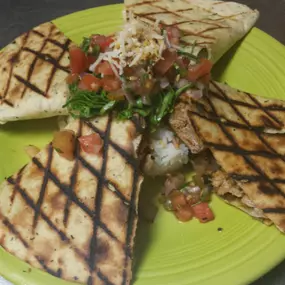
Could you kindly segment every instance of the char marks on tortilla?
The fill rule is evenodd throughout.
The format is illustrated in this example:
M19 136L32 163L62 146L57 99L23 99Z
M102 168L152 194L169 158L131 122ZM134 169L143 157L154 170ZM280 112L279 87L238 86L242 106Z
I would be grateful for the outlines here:
M280 100L263 98L244 92L239 91L221 83L211 82L208 94L198 101L191 100L184 96L181 97L181 101L188 110L188 117L180 118L181 120L185 120L185 124L190 123L195 132L202 141L204 147L209 147L218 164L246 195L257 209L261 209L266 217L274 223L281 231L285 231L285 182L284 178L285 172L285 131L284 127L285 117L285 102ZM179 109L176 109L173 116L178 116ZM175 130L175 125L172 120L170 122ZM177 134L183 139L179 131Z
M62 34L53 23L44 23L17 38L0 52L1 77L0 84L0 124L9 121L48 117L66 113L67 111L62 108L66 100L68 94L68 90L65 79L69 72L69 65L68 50L72 42Z
M73 120L66 128L72 130L79 136L86 135L94 132L99 134L104 144L102 155L91 155L81 151L78 142L74 161L66 160L57 153L50 144L39 153L23 168L0 185L0 222L1 226L0 237L1 246L7 251L33 266L63 279L91 285L95 284L130 284L134 239L137 222L137 206L140 187L142 180L139 170L139 166L135 154L137 150L133 146L134 137L130 137L130 128L136 128L132 121L117 122L111 115L88 121Z
M181 48L193 53L195 55L199 54L203 49L207 48L211 60L215 62L229 49L249 31L254 25L259 16L259 12L239 3L218 1L190 0L192 1L182 0L156 0L152 1L142 0L125 0L126 9L132 12L143 21L153 24L154 23L160 24L164 27L176 27L182 32L181 44Z

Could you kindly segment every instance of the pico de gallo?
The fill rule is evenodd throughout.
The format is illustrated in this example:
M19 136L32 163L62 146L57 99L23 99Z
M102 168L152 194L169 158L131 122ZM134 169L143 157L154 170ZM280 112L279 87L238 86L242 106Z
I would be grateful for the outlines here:
M164 186L161 194L160 201L163 205L166 210L173 212L177 219L182 222L188 222L194 218L198 219L200 223L206 223L215 219L214 214L211 209L209 205L210 200L211 196L211 191L207 185L202 185L197 181L197 178L190 182L185 182L185 177L181 174L171 175L169 174L166 178Z
M176 99L180 94L184 93L196 99L202 98L203 92L209 82L212 63L205 57L194 56L189 48L182 48L180 42L182 35L180 30L174 26L168 27L157 24L151 26L137 19L130 14L122 31L115 35L106 36L97 34L84 39L80 47L70 47L70 64L71 72L67 79L70 90L70 97L65 105L73 116L89 118L93 116L105 114L114 109L119 119L129 119L136 113L146 118L149 126L154 129L159 125L165 116L171 112Z

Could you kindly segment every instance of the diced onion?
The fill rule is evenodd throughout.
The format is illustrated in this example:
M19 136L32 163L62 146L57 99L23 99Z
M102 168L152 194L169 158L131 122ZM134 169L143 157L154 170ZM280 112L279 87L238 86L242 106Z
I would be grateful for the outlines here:
M203 96L203 90L197 89L199 90L197 90L190 89L186 91L186 94L192 98L196 100L198 100L202 98Z

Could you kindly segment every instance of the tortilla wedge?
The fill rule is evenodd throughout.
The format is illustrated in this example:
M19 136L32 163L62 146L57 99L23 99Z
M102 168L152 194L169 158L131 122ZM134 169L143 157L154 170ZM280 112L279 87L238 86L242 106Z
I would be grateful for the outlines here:
M176 131L174 118L179 116L180 108L187 108L187 116L179 117L186 125L191 124L190 128L195 132L193 138L198 137L201 142L200 151L206 148L210 149L217 163L220 167L219 173L212 173L212 182L218 195L225 199L228 203L233 204L255 217L274 223L279 230L285 233L285 130L284 126L285 120L285 101L263 98L239 91L221 83L211 82L208 94L196 102L182 95L180 103L176 107L170 123L178 135L183 140L180 129ZM252 212L255 208L257 212Z
M209 59L214 63L239 40L248 33L251 28L253 27L259 16L259 12L239 3L218 1L192 0L155 0L151 1L145 0L125 0L126 9L132 12L143 21L153 24L155 22L165 27L173 26L179 28L183 36L181 41L182 49L197 55L207 48Z
M137 129L137 125L132 121L120 122L113 120L112 115L88 121L73 120L67 127L79 136L97 132L105 142L101 155L91 155L81 151L78 144L76 148L74 161L70 161L63 158L54 150L51 144L47 146L39 153L24 167L0 185L0 244L5 250L33 266L60 278L85 284L129 284L132 276L131 268L132 264L134 239L137 222L137 211L138 197L142 180L136 157L137 146L140 139L140 134L133 135Z
M0 124L10 121L49 117L67 113L67 110L62 108L65 103L68 93L68 88L65 83L65 79L69 72L69 64L68 51L71 41L63 35L54 24L49 22L41 25L20 36L0 52L1 79L0 80Z

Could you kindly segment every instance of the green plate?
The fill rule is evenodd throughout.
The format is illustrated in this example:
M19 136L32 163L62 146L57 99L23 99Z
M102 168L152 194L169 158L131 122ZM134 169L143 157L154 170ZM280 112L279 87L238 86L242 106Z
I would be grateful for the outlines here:
M136 265L134 269L134 285L182 285L186 284L205 285L228 285L247 284L260 276L277 264L285 257L285 237L273 227L268 227L250 218L250 217L214 198L212 204L216 217L215 221L207 224L200 224L196 220L185 224L178 223L172 215L160 209L157 218L152 225L140 224L138 231L136 243ZM219 62L215 69L216 78L227 82L233 86L247 91L270 97L285 98L285 48L279 43L258 29L253 29L248 36ZM56 119L50 119L27 122L12 123L0 128L0 180L11 174L28 161L23 151L23 146L30 144L42 146L51 138L52 132L56 127ZM74 41L79 42L83 36L87 36L92 33L101 33L108 34L118 29L121 23L121 17L122 5L112 5L80 12L55 20L54 23ZM29 266L0 249L0 274L17 285L46 285L55 284L59 285L70 284L35 269L29 270ZM144 188L143 195L153 195L157 188L154 181L146 181ZM217 231L219 227L223 228L222 232Z

